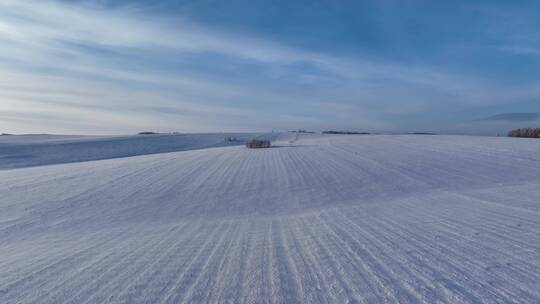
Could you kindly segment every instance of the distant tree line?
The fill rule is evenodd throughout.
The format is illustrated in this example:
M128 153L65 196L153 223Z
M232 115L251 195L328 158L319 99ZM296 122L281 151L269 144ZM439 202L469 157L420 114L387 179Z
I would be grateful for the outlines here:
M300 129L301 130L296 130L290 131L288 132L295 133L306 133L313 134L317 133L313 131L309 131Z
M514 129L509 131L508 134L509 137L517 137L536 138L540 138L540 128L521 128L519 129Z
M246 147L249 148L253 149L260 148L269 148L271 147L271 143L269 140L263 139L262 140L256 139L252 139L246 143Z
M359 134L365 135L369 134L371 133L366 132L347 131L338 131L330 130L328 131L324 131L321 133L326 134Z
M144 132L139 132L138 135L151 135L158 134L157 132L147 131L142 131Z
M171 134L175 135L182 134L179 132L172 132L164 133L149 131L142 131L144 132L139 132L138 135L150 135L167 134Z
M413 132L408 134L417 135L437 135L436 133L428 132Z

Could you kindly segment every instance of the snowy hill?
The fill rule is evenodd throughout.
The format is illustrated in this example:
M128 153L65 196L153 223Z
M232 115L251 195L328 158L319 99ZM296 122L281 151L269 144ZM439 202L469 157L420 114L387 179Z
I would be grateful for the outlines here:
M527 139L451 136L400 136L283 134L274 138L275 148L255 150L234 146L5 170L0 173L0 303L437 303L538 303L540 296L540 140ZM71 138L64 144L42 139L29 152L42 154L54 148L58 156L23 163L19 148L5 154L6 145L23 146L12 142L0 147L2 168L13 168L5 156L9 154L19 166L88 160L89 151L106 151L104 140ZM191 141L214 147L217 141L192 135ZM99 158L120 157L119 153L103 154ZM37 150L40 144L53 148ZM125 147L137 147L132 141Z
M61 135L34 135L0 136L0 169L25 167L54 164L125 157L150 154L226 146L241 145L251 138L263 136L274 137L278 134L238 133L216 133L214 134L159 134L124 136L83 136Z

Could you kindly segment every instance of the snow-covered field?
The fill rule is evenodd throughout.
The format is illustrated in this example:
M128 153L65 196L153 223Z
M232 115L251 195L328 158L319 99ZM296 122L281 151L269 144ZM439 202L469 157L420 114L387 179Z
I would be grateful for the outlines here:
M225 147L6 170L0 170L0 303L540 303L540 140L457 136L335 136L282 134L272 149L250 150L241 146ZM25 166L24 160L13 155L20 168ZM2 168L10 168L9 161L1 160ZM69 150L61 154L85 153L78 150ZM54 162L33 162L26 166Z
M163 134L120 136L84 136L62 135L36 135L0 136L0 169L26 167L50 164L66 163L124 157L159 153L181 151L226 146L241 145L253 137L273 137L277 134L237 133L210 133L206 134Z

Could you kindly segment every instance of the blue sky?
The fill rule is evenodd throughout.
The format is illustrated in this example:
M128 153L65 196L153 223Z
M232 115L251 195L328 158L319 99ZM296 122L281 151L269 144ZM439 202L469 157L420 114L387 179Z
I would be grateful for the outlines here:
M495 134L513 127L540 125L540 2L536 1L151 1L41 1L1 0L0 8L0 133L67 133L100 134L134 133L142 130L190 132L347 129L360 131L403 132L426 131L452 133Z

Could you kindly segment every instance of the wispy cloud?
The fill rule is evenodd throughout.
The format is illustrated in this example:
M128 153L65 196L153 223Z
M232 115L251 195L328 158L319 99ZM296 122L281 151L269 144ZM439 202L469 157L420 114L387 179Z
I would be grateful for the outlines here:
M540 119L540 113L502 113L504 114L499 114L487 117L481 120L494 120L518 122L539 121Z
M540 47L535 47L527 45L507 45L499 47L501 50L515 54L524 55L532 55L539 56L540 54Z
M471 105L503 104L540 96L540 84L501 87L486 81L427 65L402 63L369 57L338 55L326 52L302 49L268 39L202 25L180 17L148 16L143 7L125 6L112 7L51 1L31 1L5 0L0 3L0 114L0 127L7 131L93 133L135 132L141 129L196 131L237 130L265 130L277 128L315 128L338 127L379 129L388 130L406 127L393 120L402 117L414 118L429 113L447 111L450 103L455 108L464 108Z

